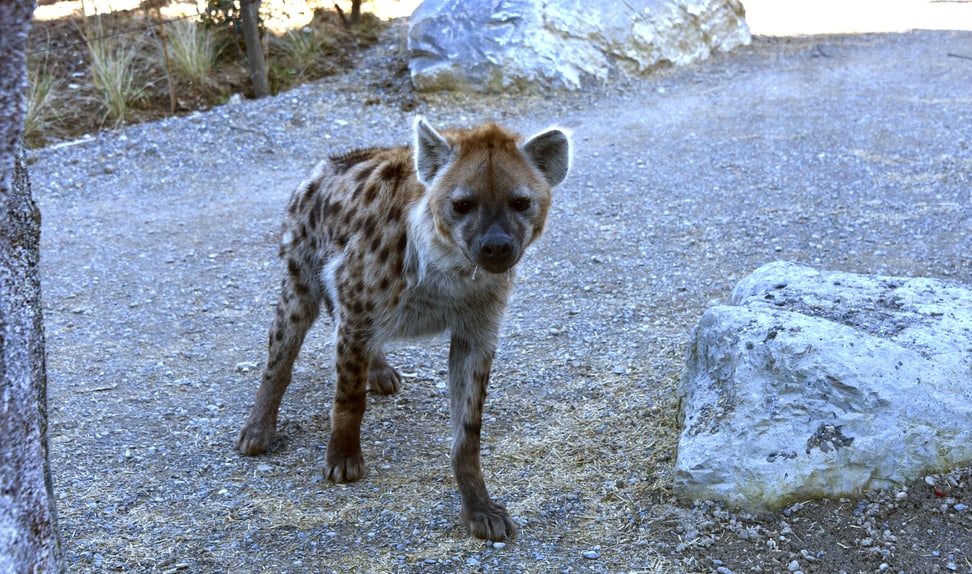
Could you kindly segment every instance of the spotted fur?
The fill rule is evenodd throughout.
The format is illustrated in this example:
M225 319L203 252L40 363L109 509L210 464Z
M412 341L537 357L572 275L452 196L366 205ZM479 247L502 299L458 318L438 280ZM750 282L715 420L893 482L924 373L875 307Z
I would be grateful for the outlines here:
M399 391L402 377L386 361L382 345L393 339L450 332L449 379L453 440L452 463L462 500L462 517L474 536L494 540L510 538L517 530L506 509L489 498L480 466L480 438L483 406L501 320L511 287L514 265L543 230L553 188L563 180L568 170L568 137L554 128L522 143L519 137L494 124L440 133L419 119L413 148L359 149L321 162L295 191L288 204L281 249L286 269L268 343L268 358L252 412L239 435L238 450L251 456L265 452L274 439L278 411L303 340L324 305L336 326L336 388L331 415L331 431L323 473L330 481L351 483L368 473L360 448L360 427L366 404L366 390L385 395Z

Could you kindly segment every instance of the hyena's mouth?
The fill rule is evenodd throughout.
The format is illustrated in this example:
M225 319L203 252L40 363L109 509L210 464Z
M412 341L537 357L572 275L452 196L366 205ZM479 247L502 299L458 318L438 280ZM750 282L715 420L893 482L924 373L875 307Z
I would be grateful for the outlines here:
M490 273L497 274L505 274L518 263L521 254L517 249L501 255L494 255L484 254L481 249L475 256L471 258L472 262L479 268Z
M495 266L477 265L477 269L478 268L490 273L499 275L508 273L510 269L512 269L515 264L515 261L514 264L503 266Z

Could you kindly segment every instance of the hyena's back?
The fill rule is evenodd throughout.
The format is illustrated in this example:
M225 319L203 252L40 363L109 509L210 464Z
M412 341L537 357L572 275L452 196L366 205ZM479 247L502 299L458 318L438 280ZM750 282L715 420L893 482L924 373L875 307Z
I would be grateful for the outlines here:
M319 163L309 177L295 190L288 205L280 254L299 289L305 285L309 295L322 298L330 315L334 313L334 301L342 299L341 294L330 292L322 282L322 272L338 258L355 260L356 277L352 286L356 288L356 296L343 299L362 299L369 291L373 294L387 290L402 277L407 237L406 229L408 209L422 192L417 181L409 147L360 149L333 156Z

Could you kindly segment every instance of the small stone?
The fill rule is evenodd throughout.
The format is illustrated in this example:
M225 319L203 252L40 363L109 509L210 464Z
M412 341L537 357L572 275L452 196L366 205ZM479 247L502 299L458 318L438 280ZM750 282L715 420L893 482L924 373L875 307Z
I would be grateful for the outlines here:
M592 560L599 559L599 555L598 551L590 550L588 551L583 552L582 556L587 559Z
M958 503L953 506L953 509L957 512L961 512L966 510L969 508L966 504L962 503Z
M795 560L794 560L789 563L788 568L789 572L797 572L800 568L799 562Z
M507 543L501 542L493 542L493 548L497 549L501 549L505 548L506 544Z
M247 362L243 362L237 363L235 368L237 372L242 373L246 373L252 370L257 368L257 363L255 362L245 361Z

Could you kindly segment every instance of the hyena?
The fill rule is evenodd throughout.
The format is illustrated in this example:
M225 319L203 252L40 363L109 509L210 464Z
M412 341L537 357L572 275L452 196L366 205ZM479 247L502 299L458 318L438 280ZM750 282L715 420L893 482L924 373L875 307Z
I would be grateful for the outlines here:
M482 410L502 317L511 288L514 266L543 230L554 187L566 177L569 163L569 137L560 129L550 129L524 142L520 137L492 123L470 129L438 132L420 118L415 124L414 148L361 149L322 161L294 193L288 204L281 249L286 271L269 338L269 354L251 414L239 434L237 449L248 456L263 453L274 439L278 411L306 333L318 316L322 301L336 326L336 390L331 413L331 432L322 473L331 481L345 483L361 479L367 472L360 445L360 428L366 405L366 390L387 395L399 391L402 376L386 362L382 346L392 339L436 334L448 330L451 336L448 369L452 436L451 463L461 496L462 518L473 536L499 541L515 535L516 527L505 508L489 498L480 466L480 442Z

